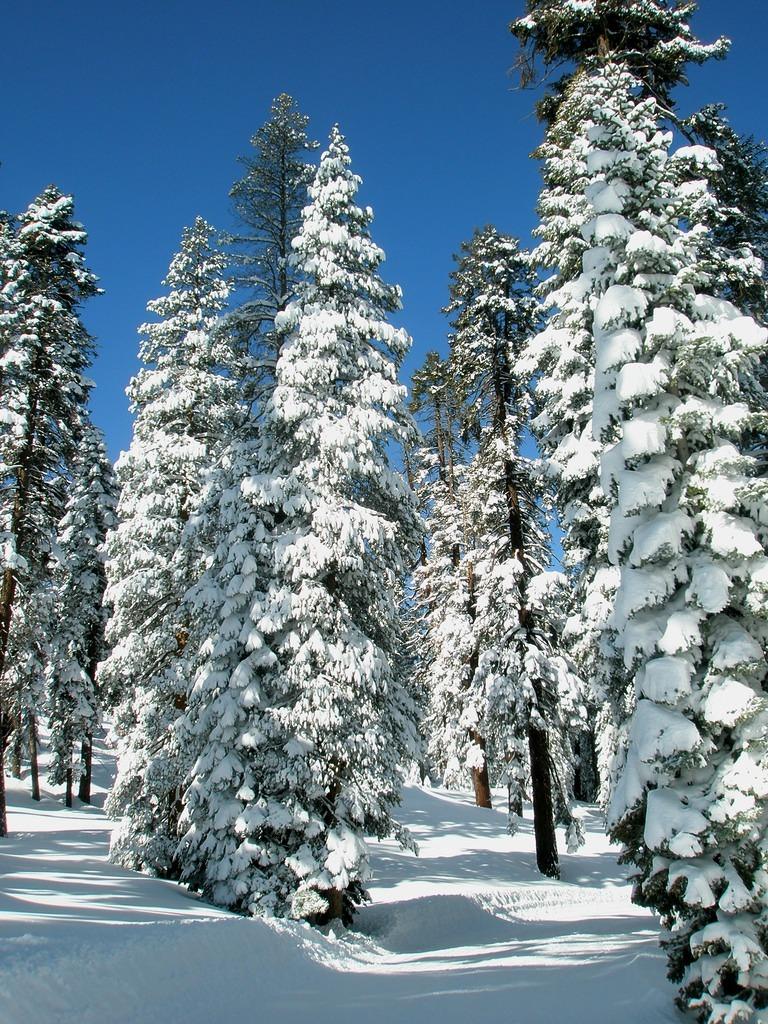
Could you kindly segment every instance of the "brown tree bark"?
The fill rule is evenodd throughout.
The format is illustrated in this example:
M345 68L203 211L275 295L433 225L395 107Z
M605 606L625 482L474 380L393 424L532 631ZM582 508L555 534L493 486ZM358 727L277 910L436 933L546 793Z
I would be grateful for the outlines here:
M528 723L528 739L530 756L533 811L537 866L544 876L554 878L560 878L558 855L554 822L554 811L552 795L552 783L549 765L549 745L546 731Z
M3 573L0 589L0 838L8 835L6 794L4 777L5 765L5 754L14 724L7 702L7 696L4 692L3 683L8 652L13 610L17 587L17 578L14 568L7 568ZM11 534L15 537L17 552L24 549L24 529L30 485L30 475L37 421L38 392L34 385L30 390L25 427L25 442L20 456L16 482L16 490L11 518ZM39 372L39 357L35 363L35 370Z
M2 707L0 707L0 838L5 838L8 834L7 807L5 783L5 758L6 738L5 733L6 729Z
M482 768L472 768L471 774L475 797L476 807L492 808L492 797L489 778L487 759L485 757ZM486 748L486 739L474 730L470 730L470 739L484 752Z
M78 785L78 797L80 801L87 804L91 803L92 770L93 760L93 734L90 730L83 739L81 745L81 763L82 767ZM101 635L97 627L89 642L89 658L88 673L94 687L96 686L96 678L99 659L99 654Z
M39 801L41 797L40 792L38 760L38 750L36 716L31 712L29 719L29 736L28 740L29 744L31 785L31 791L32 799Z
M2 585L0 589L0 679L4 672L10 633L11 621L17 583L15 573L12 568L6 568L3 573Z
M327 923L337 919L342 919L344 910L344 891L333 888L329 890L325 890L323 894L328 901L329 905L327 913Z
M66 772L65 795L65 806L70 809L73 805L73 773L71 763Z
M324 912L309 920L317 926L324 926L337 919L343 920L344 916L345 891L334 888L319 890L320 894L326 899L328 906ZM335 807L336 802L341 791L341 781L337 772L341 770L335 765L334 770L335 776L329 785L323 817L326 827L331 828L338 824Z
M78 797L80 801L87 804L91 803L92 764L93 750L93 743L92 734L89 733L82 741L81 750L81 754L82 770L80 775L78 791Z
M12 740L10 750L10 759L9 767L10 773L15 779L20 780L22 776L22 758L23 738L20 717L16 716L13 721L12 734ZM20 707L20 694L19 701L17 707Z

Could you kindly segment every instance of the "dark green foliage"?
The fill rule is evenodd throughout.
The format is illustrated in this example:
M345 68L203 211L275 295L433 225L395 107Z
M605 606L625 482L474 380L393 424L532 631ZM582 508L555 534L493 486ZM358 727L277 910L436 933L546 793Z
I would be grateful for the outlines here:
M53 532L63 510L64 482L87 421L86 404L90 385L84 375L93 356L93 344L79 317L80 302L98 293L96 279L84 265L82 250L87 235L73 219L73 200L51 185L20 215L17 226L4 216L0 240L2 303L0 310L0 412L4 426L0 436L0 535L2 539L0 594L0 774L4 750L12 734L34 720L38 667L30 672L22 659L11 655L19 637L29 634L31 623L43 605ZM5 834L4 796L0 790L0 835Z
M274 316L284 308L296 289L297 272L291 265L291 242L298 232L301 220L301 211L308 201L307 190L315 170L307 162L307 156L319 145L307 136L308 117L300 112L293 98L283 92L273 101L270 118L251 139L253 153L239 158L247 173L232 186L230 193L235 212L244 229L229 239L237 251L236 285L247 297L228 319L236 335L255 357L257 376L273 367L278 342L274 336Z
M711 176L710 185L718 200L720 216L713 228L714 240L720 245L736 253L749 247L763 262L763 276L741 275L724 282L728 297L746 312L764 322L768 313L768 292L766 288L765 269L768 264L768 146L751 136L744 136L735 131L723 115L724 107L721 103L707 106L684 121L682 126L696 141L715 149L721 169Z
M567 5L558 0L528 0L525 16L511 23L510 28L522 47L517 62L523 86L536 82L540 66L545 76L567 67L566 73L552 83L551 90L537 105L538 116L551 124L556 118L560 103L573 73L573 66L581 66L592 58L611 55L624 61L641 79L648 95L654 95L662 105L672 108L671 89L686 81L685 68L688 63L701 64L711 58L723 58L728 50L728 41L722 37L712 44L702 44L690 30L689 21L699 5L691 0L598 0Z
M117 490L113 472L100 433L93 428L85 432L73 469L70 497L58 529L56 558L53 574L54 592L52 600L56 625L47 673L49 723L51 728L49 779L53 784L67 784L67 803L71 804L71 790L74 779L73 760L77 749L88 748L105 703L96 681L97 666L105 655L104 632L107 617L104 602L106 582L103 547L107 531L114 527ZM76 764L78 775L87 768L81 761Z

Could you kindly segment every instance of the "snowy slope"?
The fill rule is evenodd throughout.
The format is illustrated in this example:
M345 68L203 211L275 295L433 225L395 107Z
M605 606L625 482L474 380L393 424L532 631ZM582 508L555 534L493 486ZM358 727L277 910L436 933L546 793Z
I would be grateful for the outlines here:
M536 873L530 819L515 837L504 833L505 813L474 808L463 794L407 787L402 815L420 843L418 859L387 842L374 846L373 904L360 912L355 930L323 935L306 926L240 919L205 905L174 884L152 879L110 865L106 857L110 824L97 807L67 810L50 794L35 806L18 782L10 781L12 837L0 845L0 1023L8 1024L180 1024L312 1020L318 1024L401 1022L541 1024L566 1020L579 1024L659 1024L684 1019L672 1008L673 988L664 978L664 959L656 947L657 930L651 917L634 907L594 811L581 809L589 840L579 855L562 855L563 882L544 880ZM100 750L101 789L108 783L109 756Z

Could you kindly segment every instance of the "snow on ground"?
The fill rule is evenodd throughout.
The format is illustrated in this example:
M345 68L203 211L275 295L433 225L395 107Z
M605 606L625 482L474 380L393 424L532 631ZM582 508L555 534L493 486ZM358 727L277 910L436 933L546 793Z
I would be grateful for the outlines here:
M66 809L49 789L38 805L29 798L24 784L9 780L11 838L0 842L0 1024L258 1024L274 1020L290 1024L312 1019L315 1024L414 1022L509 1024L666 1024L685 1020L675 1009L653 918L631 904L627 887L594 809L581 808L588 844L576 855L561 854L562 882L544 879L536 872L530 814L516 836L506 835L504 809L490 811L474 807L466 794L407 786L401 815L421 846L418 858L389 842L373 845L373 904L361 910L353 930L338 928L325 935L305 925L242 919L206 905L176 885L112 866L107 859L110 824L97 806ZM95 778L98 805L109 782L110 755L99 747Z

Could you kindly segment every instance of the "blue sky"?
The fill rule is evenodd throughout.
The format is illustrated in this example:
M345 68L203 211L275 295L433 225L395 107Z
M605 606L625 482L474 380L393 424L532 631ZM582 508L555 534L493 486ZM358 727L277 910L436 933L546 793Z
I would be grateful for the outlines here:
M361 200L375 208L374 238L387 251L386 278L403 286L405 307L400 320L414 336L414 350L404 370L408 376L430 348L444 346L446 323L439 310L445 303L453 255L475 227L488 223L527 239L534 223L539 167L527 157L541 139L531 92L517 90L509 71L517 49L507 23L523 11L523 0L389 0L385 4L343 0L221 0L137 0L107 3L91 0L23 0L5 9L0 82L4 99L0 178L0 208L19 211L50 182L75 195L77 215L89 232L88 258L106 293L87 305L83 316L99 344L93 403L95 421L105 430L113 456L130 443L130 418L123 390L136 367L137 326L145 317L146 302L157 294L183 227L199 213L223 230L233 226L227 191L240 173L236 159L267 115L274 95L289 91L310 116L313 134L324 143L331 124L338 120L350 144L354 169L364 178ZM768 10L762 0L703 0L693 26L707 42L722 33L734 40L730 59L691 71L691 86L679 94L682 111L713 101L725 101L737 129L765 137L765 48Z

